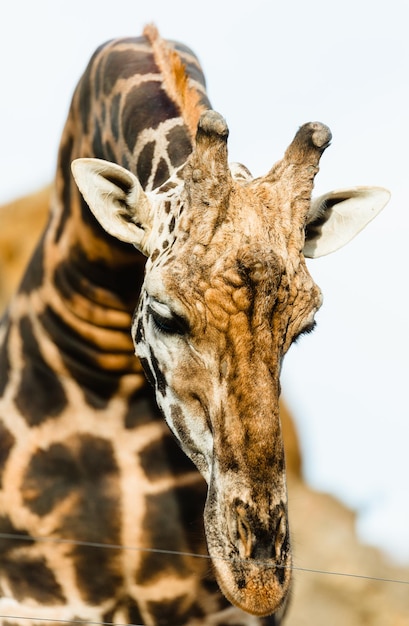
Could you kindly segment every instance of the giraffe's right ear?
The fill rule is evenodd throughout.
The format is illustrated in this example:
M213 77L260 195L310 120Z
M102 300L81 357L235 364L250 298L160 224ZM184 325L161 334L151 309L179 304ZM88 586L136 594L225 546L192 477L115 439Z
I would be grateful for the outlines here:
M77 185L80 191L95 217L104 229L112 236L122 241L133 244L145 255L149 255L149 239L152 228L152 215L151 204L140 183L134 174L119 165L95 158L81 158L72 162L72 172Z

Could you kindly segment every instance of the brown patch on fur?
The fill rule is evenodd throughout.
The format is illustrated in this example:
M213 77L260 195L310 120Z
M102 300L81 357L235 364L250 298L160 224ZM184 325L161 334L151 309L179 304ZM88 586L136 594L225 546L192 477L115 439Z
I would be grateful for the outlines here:
M163 83L168 94L180 109L184 121L193 139L195 135L200 115L207 109L200 102L200 95L189 83L189 78L184 65L177 51L171 48L169 44L161 38L157 29L152 23L144 27L143 35L149 40L153 50L155 61L159 68L163 77Z

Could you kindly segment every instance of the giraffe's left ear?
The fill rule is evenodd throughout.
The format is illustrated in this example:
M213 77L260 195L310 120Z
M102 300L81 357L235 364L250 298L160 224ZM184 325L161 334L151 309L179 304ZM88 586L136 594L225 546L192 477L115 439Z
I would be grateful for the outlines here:
M150 202L135 175L119 165L98 159L90 158L80 158L72 162L72 173L79 189L94 215L103 228L112 236L122 241L133 244L145 255L149 255L148 242L152 227L152 212Z
M307 216L304 252L304 257L315 258L326 255L339 249L351 240L382 210L389 200L390 194L388 190L380 187L357 187L350 189L330 192L311 201L311 206Z

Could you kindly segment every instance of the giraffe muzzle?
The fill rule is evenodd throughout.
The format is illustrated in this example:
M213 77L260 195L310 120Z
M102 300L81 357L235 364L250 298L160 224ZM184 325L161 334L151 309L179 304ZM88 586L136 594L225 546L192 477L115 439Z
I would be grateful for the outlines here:
M228 600L246 612L260 616L264 616L285 610L291 584L291 557L287 510L285 503L276 499L263 488L261 494L254 494L246 500L232 495L232 490L227 489L217 493L210 484L205 513L205 523L208 546L219 585Z

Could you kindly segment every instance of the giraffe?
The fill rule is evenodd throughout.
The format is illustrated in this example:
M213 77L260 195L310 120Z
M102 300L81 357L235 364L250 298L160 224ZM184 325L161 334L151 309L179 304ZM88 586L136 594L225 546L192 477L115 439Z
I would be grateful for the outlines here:
M3 317L0 329L0 489L0 615L3 624L36 624L61 620L159 625L278 625L283 620L291 585L291 560L284 457L278 410L280 362L295 337L310 329L322 296L307 271L303 255L316 256L344 244L380 210L389 196L383 189L362 188L328 194L310 203L312 185L320 156L330 140L329 129L318 123L303 126L282 159L264 178L253 180L244 166L227 166L227 125L210 107L202 71L194 53L182 44L162 41L154 27L147 27L141 37L109 41L95 52L74 93L61 141L49 219L17 293ZM343 236L339 227L351 219Z

